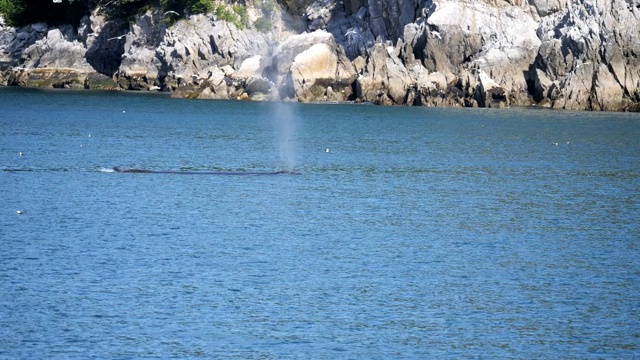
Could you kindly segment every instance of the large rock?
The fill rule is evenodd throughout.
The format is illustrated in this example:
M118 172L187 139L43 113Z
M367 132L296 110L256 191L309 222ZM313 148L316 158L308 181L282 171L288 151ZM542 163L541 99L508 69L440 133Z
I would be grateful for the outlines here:
M0 61L11 66L22 65L23 59L23 52L29 47L46 36L48 28L46 24L40 23L36 23L18 29L4 26L0 27Z
M121 64L117 74L118 82L121 88L131 90L147 90L153 88L158 88L161 84L161 79L159 77L162 67L162 63L156 55L156 49L163 40L166 30L166 26L162 21L162 14L149 11L142 16L136 17L135 22L130 25L129 33L112 39L108 41L116 41L124 43L124 52L122 56Z
M462 68L481 70L489 75L505 93L505 96L513 98L515 103L524 105L528 103L527 93L528 89L527 80L524 75L535 58L536 52L540 45L535 29L537 24L528 8L504 3L496 6L485 2L477 2L449 1L451 2L434 3L428 8L426 24L422 29L426 43L424 47L422 58L425 65L430 71L447 71L455 74L460 73ZM414 46L413 53L421 55Z
M587 0L579 3L573 3L568 7L542 20L538 29L538 35L542 40L542 45L533 67L536 71L534 75L536 85L534 97L550 103L554 108L608 110L622 110L632 103L640 101L638 94L640 87L640 65L637 54L640 54L640 44L637 40L640 36L640 12L625 1L619 0L608 0L604 1ZM553 97L549 97L544 84L551 82L559 85Z
M49 87L64 88L84 88L87 76L95 71L86 60L86 46L75 29L68 25L57 28L50 28L43 24L33 24L30 29L24 28L17 32L12 41L26 47L18 47L15 43L4 48L9 50L9 54L4 53L14 62L19 61L19 66L13 68L13 73L4 80L6 85L13 85L45 88ZM19 53L21 59L15 60Z
M326 31L318 30L314 32L292 36L278 46L275 51L272 60L272 65L270 71L271 78L278 88L282 98L296 98L302 101L340 100L346 100L352 96L352 90L351 85L357 76L354 66L347 58L344 53L337 45L332 35ZM329 86L332 90L327 94Z
M477 86L476 99L481 107L498 108L508 107L509 103L507 97L506 91L500 86L482 70L478 70L478 76L479 82Z
M539 16L547 16L562 10L567 7L569 0L529 0L532 6L534 6Z
M367 64L362 75L357 78L357 95L359 99L385 105L402 104L406 104L409 91L415 85L403 63L397 56L395 49L391 46L386 46L382 43L376 43L372 49L370 54L367 60Z
M96 11L88 17L84 17L78 30L80 37L84 42L87 49L85 56L88 63L98 72L111 78L117 72L121 65L125 44L123 26L120 22L106 21L105 18Z

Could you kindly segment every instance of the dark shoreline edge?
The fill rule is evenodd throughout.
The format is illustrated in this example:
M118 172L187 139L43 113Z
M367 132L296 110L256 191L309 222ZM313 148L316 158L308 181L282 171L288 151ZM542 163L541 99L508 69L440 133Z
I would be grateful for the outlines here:
M291 99L279 100L261 100L217 99L177 98L171 96L172 92L159 90L138 90L116 89L98 89L39 87L13 86L0 85L0 92L5 91L43 92L89 94L95 95L100 94L119 95L126 96L134 94L137 96L154 96L166 98L170 100L205 101L209 101L213 102L220 101L245 102L268 103L291 103L303 105L348 105L371 106L381 106L389 108L402 107L432 108L490 110L497 111L509 109L522 109L527 110L550 111L586 113L636 113L640 112L640 103L636 104L635 108L631 109L625 109L618 111L613 111L586 109L582 110L568 109L561 109L542 106L535 104L527 106L509 106L501 108L487 107L438 106L403 105L395 104L390 105L378 104L368 101L316 101L304 102Z

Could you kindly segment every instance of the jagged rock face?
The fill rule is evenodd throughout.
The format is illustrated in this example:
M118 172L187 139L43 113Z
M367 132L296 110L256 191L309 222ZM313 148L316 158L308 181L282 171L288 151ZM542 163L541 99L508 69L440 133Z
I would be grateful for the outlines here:
M179 22L167 30L163 25L153 26L158 21L158 15L149 12L132 25L132 31L126 36L125 51L119 73L121 77L129 79L142 79L141 84L131 83L129 87L142 86L161 86L166 77L180 79L180 83L190 83L203 80L213 76L217 69L227 65L236 70L240 69L244 61L254 57L268 58L270 49L266 39L261 34L251 30L237 30L234 25L202 15L196 15ZM268 64L260 64L253 72L258 73ZM177 85L178 81L169 79Z
M393 42L402 37L404 26L415 21L421 8L422 8L426 0L390 1L367 1L357 0L336 2L328 0L317 0L307 5L305 14L310 23L309 28L313 30L320 29L326 29L335 35L343 35L349 30L368 28L374 38L379 38L383 41L389 40Z
M124 50L124 33L123 25L115 22L106 22L103 16L94 13L89 17L83 18L81 25L78 31L82 36L87 48L86 55L87 62L98 72L109 77L113 76L117 72L120 67Z
M566 8L569 2L568 0L529 0L529 3L534 6L539 16L547 16L562 10L562 9Z
M337 2L326 0L285 1L273 15L277 30L267 35L249 30L238 30L233 25L209 15L192 16L167 27L162 13L150 12L135 18L133 23L124 27L94 14L84 19L76 31L68 27L52 28L40 23L19 29L0 27L0 83L36 86L82 86L90 88L109 88L112 77L120 88L149 90L156 89L168 90L181 97L260 99L286 98L309 101L358 99L383 104L402 104L434 106L477 106L498 107L537 104L548 107L574 109L619 110L640 108L640 7L637 0L427 0L346 0Z
M640 12L625 1L619 0L608 0L602 1L587 0L573 4L552 16L543 19L538 29L538 35L543 41L533 67L536 87L534 95L536 99L547 99L551 106L556 108L579 109L614 110L623 109L632 102L637 102L640 85L640 63L637 58L640 53Z
M166 26L161 23L162 18L160 13L148 12L144 15L136 18L135 23L131 24L129 32L125 36L111 40L116 41L124 41L124 53L122 57L121 65L117 73L118 81L119 85L123 88L131 90L146 90L159 87L161 79L159 77L162 67L162 63L156 55L155 49L159 46L166 32Z
M357 80L357 95L359 99L385 105L402 104L406 103L408 90L414 86L413 82L407 70L397 56L393 47L386 47L381 43L376 43L372 49L362 76L359 76Z
M527 88L527 80L523 75L535 58L536 51L541 44L535 32L536 23L526 8L503 4L497 7L484 2L471 2L457 1L429 5L426 12L426 25L415 31L414 44L424 45L422 55L415 45L412 53L421 58L428 70L460 75L462 69L475 69L478 77L480 76L479 70L487 73L490 78L498 83L507 96L512 98L514 105L528 105ZM476 99L487 98L485 94ZM525 96L518 97L518 93ZM483 101L479 101L482 107Z
M282 1L292 15L297 16L301 16L304 14L305 10L310 4L314 2L314 0L284 0Z
M21 63L23 51L32 45L37 41L46 36L48 27L45 24L37 23L17 29L14 28L0 27L0 61L13 65Z
M278 46L273 54L271 72L272 78L280 92L282 98L296 98L302 101L345 100L351 96L351 85L356 77L355 68L338 47L332 35L325 31L319 30L312 33L303 34L292 36ZM331 86L331 93L327 95L327 88Z
M239 30L232 24L226 22L213 20L203 15L194 15L187 21L181 21L169 30L164 40L159 47L167 49L164 54L171 54L175 51L178 56L176 59L166 59L169 65L176 68L184 64L203 62L209 65L214 65L218 67L229 65L235 69L239 68L245 59L255 56L269 57L269 45L262 34L251 30Z
M50 28L44 24L34 24L17 30L13 29L0 35L1 50L8 63L20 65L12 73L3 80L4 85L15 85L33 87L82 88L86 87L87 76L95 71L86 59L86 37L68 25L57 28Z
M88 63L85 57L86 49L83 44L79 41L77 34L71 26L65 26L49 30L45 36L24 50L22 56L24 60L24 65L28 68L37 68L72 69L81 72L92 72L93 68Z

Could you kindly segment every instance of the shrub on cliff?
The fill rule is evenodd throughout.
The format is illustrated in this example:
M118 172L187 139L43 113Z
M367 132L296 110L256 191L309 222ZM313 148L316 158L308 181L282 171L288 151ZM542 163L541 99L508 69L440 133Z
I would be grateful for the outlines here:
M83 0L66 0L60 3L54 3L50 0L0 0L0 12L9 26L22 26L33 23L44 22L50 25L57 25L65 23L76 24L79 22L80 18L89 12L89 6L87 1Z
M229 10L224 4L219 4L215 6L214 12L216 19L226 21L235 25L239 29L245 29L245 24L243 21L242 15L237 10L236 6L233 7L233 11ZM245 17L246 15L246 9L245 11Z
M190 10L194 13L208 13L213 11L214 7L214 6L211 0L194 0L196 1L191 1L191 4L186 4Z
M266 33L272 30L272 22L265 16L263 16L259 18L254 22L254 26L257 31L264 33Z

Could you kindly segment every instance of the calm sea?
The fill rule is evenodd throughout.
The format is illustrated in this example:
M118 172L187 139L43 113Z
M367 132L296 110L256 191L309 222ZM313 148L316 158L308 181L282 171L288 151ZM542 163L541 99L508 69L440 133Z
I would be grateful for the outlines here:
M640 115L632 114L577 112L522 109L490 110L174 100L162 95L108 92L41 91L1 88L0 99L0 359L62 358L95 359L179 358L262 359L592 358L623 359L640 358ZM299 175L248 176L115 173L112 166L153 170L259 172L295 170Z

